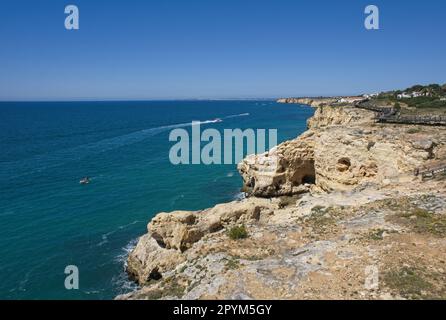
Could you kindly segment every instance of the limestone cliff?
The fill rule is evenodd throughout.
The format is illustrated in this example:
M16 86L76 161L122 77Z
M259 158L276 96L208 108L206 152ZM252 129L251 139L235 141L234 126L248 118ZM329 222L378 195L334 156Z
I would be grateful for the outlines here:
M293 104L298 104L309 105L313 107L317 108L321 106L329 105L337 101L339 99L335 98L328 97L326 98L282 98L277 100L278 103Z
M142 237L128 259L128 273L141 284L141 290L118 297L122 299L156 299L160 298L213 299L253 298L262 299L346 299L446 298L446 186L444 175L437 175L426 181L414 175L414 169L446 162L446 129L440 127L387 125L373 123L373 112L349 107L337 107L324 104L308 122L308 130L296 139L283 143L265 154L249 156L238 165L248 198L196 212L182 211L158 214L148 225L148 233ZM228 237L229 232L236 226L243 226L247 231L247 237ZM379 274L378 283L368 285L371 271Z
M411 175L415 168L443 158L446 142L443 128L426 127L415 133L402 126L377 125L373 123L373 113L352 107L339 107L326 106L318 108L313 118L308 121L309 130L295 140L286 142L269 152L259 155L249 156L238 165L243 178L246 191L252 196L267 197L297 194L305 190L302 185L314 181L316 186L326 191L345 191L369 184L380 186L388 184L390 180L401 180L407 175Z

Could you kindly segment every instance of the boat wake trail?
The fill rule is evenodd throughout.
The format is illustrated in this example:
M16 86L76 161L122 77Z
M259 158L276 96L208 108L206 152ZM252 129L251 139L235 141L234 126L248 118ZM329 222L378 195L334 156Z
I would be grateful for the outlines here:
M230 115L223 118L224 119L228 119L242 117L248 116L251 114L249 113L241 113L243 114Z
M29 174L38 173L48 169L60 166L67 162L81 160L85 157L106 152L122 147L144 141L144 140L166 131L177 128L183 128L192 126L192 122L169 125L146 129L119 136L102 140L95 142L74 147L60 150L47 154L40 155L25 159L16 161L0 163L0 179L7 178L24 176ZM201 125L222 122L221 118L202 121L193 121ZM10 172L13 172L12 177Z

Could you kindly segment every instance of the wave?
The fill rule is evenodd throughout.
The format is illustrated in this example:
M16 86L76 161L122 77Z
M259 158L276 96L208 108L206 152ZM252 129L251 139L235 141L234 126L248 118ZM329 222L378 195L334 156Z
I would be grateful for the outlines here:
M115 257L115 261L122 264L124 268L124 270L127 266L127 259L130 253L136 246L139 240L139 238L135 238L137 239L133 239L122 248L121 249L122 252Z
M122 294L134 291L140 288L135 281L130 280L126 272L127 266L127 260L130 253L136 246L139 238L130 241L127 245L122 248L122 253L118 254L115 259L115 262L120 264L122 267L121 272L117 276L113 277L112 282L114 286L118 292L118 294Z
M238 192L240 193L235 194L233 198L236 201L240 201L246 198L246 193L242 192Z
M142 222L143 221L136 220L132 222L124 225L118 226L119 227L115 230L105 233L101 235L101 241L96 245L100 247L109 242L109 237L117 232L135 224Z

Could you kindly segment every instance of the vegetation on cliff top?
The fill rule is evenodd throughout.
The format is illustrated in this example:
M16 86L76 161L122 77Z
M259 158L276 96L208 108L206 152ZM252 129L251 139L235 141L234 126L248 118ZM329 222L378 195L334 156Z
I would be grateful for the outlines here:
M407 105L409 108L424 112L425 111L446 111L446 84L442 85L436 84L431 84L426 86L420 85L415 85L404 90L399 90L384 92L380 93L377 97L373 99L378 105L385 104L402 105Z
M245 226L243 225L239 225L241 226L235 226L228 230L228 236L233 240L235 240L244 239L248 237L248 233Z

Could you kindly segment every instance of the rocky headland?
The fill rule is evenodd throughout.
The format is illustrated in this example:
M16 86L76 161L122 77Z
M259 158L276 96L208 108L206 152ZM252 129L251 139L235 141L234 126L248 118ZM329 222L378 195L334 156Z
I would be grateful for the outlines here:
M148 233L142 236L128 258L127 272L140 286L140 290L117 297L120 299L417 299L446 299L446 182L444 174L422 175L418 173L431 168L439 168L446 160L446 127L383 124L375 123L374 112L349 106L335 106L325 98L295 101L317 107L315 114L308 122L308 130L294 140L288 141L263 154L247 156L238 166L247 198L200 211L179 211L159 214L148 224Z
M329 105L337 101L338 100L337 98L327 97L321 98L323 97L319 98L281 98L277 100L278 103L293 104L298 104L309 105L316 108L320 106Z

